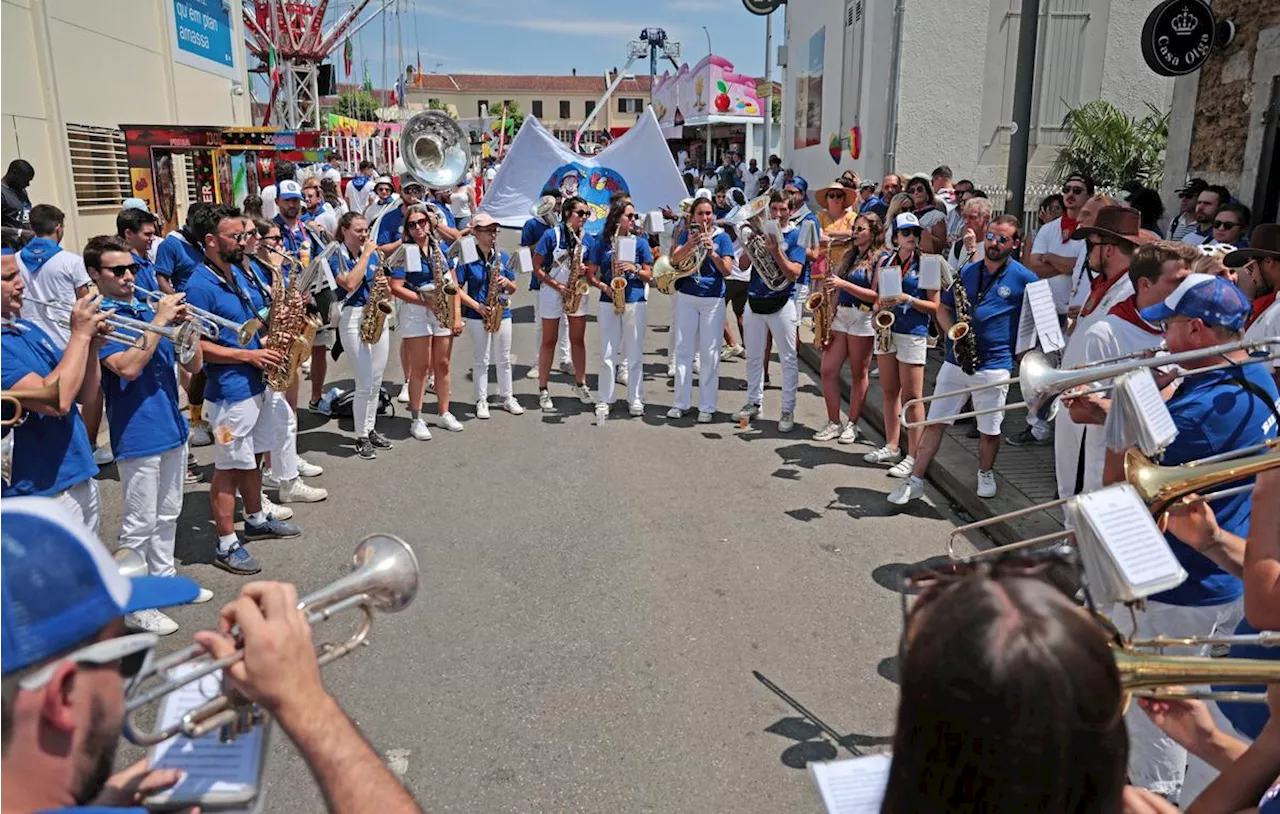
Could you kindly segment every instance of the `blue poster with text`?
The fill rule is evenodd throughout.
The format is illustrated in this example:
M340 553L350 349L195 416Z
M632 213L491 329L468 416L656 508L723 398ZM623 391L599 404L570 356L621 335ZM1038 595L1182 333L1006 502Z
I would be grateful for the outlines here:
M230 4L220 0L173 0L176 29L176 39L178 48L187 54L208 60L221 67L234 68Z

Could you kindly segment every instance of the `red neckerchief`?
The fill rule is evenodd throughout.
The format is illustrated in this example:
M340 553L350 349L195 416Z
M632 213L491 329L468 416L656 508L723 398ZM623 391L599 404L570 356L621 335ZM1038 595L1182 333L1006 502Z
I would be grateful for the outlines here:
M1148 333L1155 335L1162 334L1158 327L1152 325L1142 318L1137 307L1135 294L1110 309L1109 314L1131 324Z
M1072 239L1072 235L1078 227L1078 220L1070 217L1064 214L1060 219L1061 239L1062 243L1067 243Z
M1272 304L1277 296L1277 291L1253 300L1251 313L1246 323L1246 329L1252 325Z
M1127 275L1121 274L1110 280L1100 275L1090 283L1090 293L1081 311L1081 317L1090 315L1098 305L1112 286L1113 286Z

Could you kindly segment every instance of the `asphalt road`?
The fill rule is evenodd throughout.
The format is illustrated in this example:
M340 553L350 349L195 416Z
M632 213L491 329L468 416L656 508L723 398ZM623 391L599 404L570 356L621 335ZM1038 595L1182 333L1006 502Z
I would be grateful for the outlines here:
M325 669L328 687L428 810L478 812L653 811L821 811L804 760L836 757L835 748L752 676L758 670L866 751L887 749L895 718L900 576L906 565L942 555L947 533L958 521L936 493L901 512L883 499L896 482L860 459L871 442L843 447L809 440L826 418L815 376L802 370L796 429L787 436L776 432L779 392L766 390L764 416L743 432L727 416L744 402L745 362L723 364L718 422L667 421L672 392L664 371L671 301L654 292L645 362L647 415L630 419L621 403L605 426L594 426L591 408L569 398L569 377L553 376L552 390L564 412L546 415L536 409L536 382L523 376L534 357L531 298L523 291L516 301L517 396L529 412L516 418L495 407L490 421L477 421L468 397L454 403L465 432L438 431L428 443L410 439L405 414L378 423L397 445L371 462L353 457L349 423L302 415L299 448L327 471L313 482L330 490L326 503L296 507L303 538L250 544L267 578L296 582L304 594L344 574L356 542L373 531L397 534L414 546L422 568L418 599L406 612L377 618L371 646ZM186 644L191 631L215 623L218 604L234 595L243 580L211 567L214 539L204 484L189 488L179 530L179 568L216 592L215 602L174 611L183 630L164 641L166 649ZM276 737L266 773L266 812L323 811L315 785L291 745ZM103 470L106 537L118 526L120 491L113 466ZM455 349L455 393L470 393L468 340ZM352 617L316 628L316 640L345 638L356 622ZM593 318L588 328L589 382L594 392L599 340ZM351 386L345 359L329 373L332 384ZM399 362L394 347L386 379L397 387ZM207 474L212 454L196 450Z

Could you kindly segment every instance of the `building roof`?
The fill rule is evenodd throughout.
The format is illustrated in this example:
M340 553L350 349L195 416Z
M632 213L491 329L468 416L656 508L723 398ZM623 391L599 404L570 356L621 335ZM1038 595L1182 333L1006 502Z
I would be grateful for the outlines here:
M415 76L409 86L411 91L436 91L444 93L553 93L557 92L580 93L603 93L607 86L605 75L529 75L424 73ZM650 83L648 75L638 75L633 79L624 80L617 89L616 93L648 93Z

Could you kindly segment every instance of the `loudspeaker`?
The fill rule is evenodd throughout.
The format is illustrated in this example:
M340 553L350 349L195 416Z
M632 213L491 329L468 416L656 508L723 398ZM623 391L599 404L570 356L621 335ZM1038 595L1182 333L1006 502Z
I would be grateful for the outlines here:
M322 96L328 96L337 95L338 92L337 87L335 66L328 63L322 63L318 65L318 93Z

